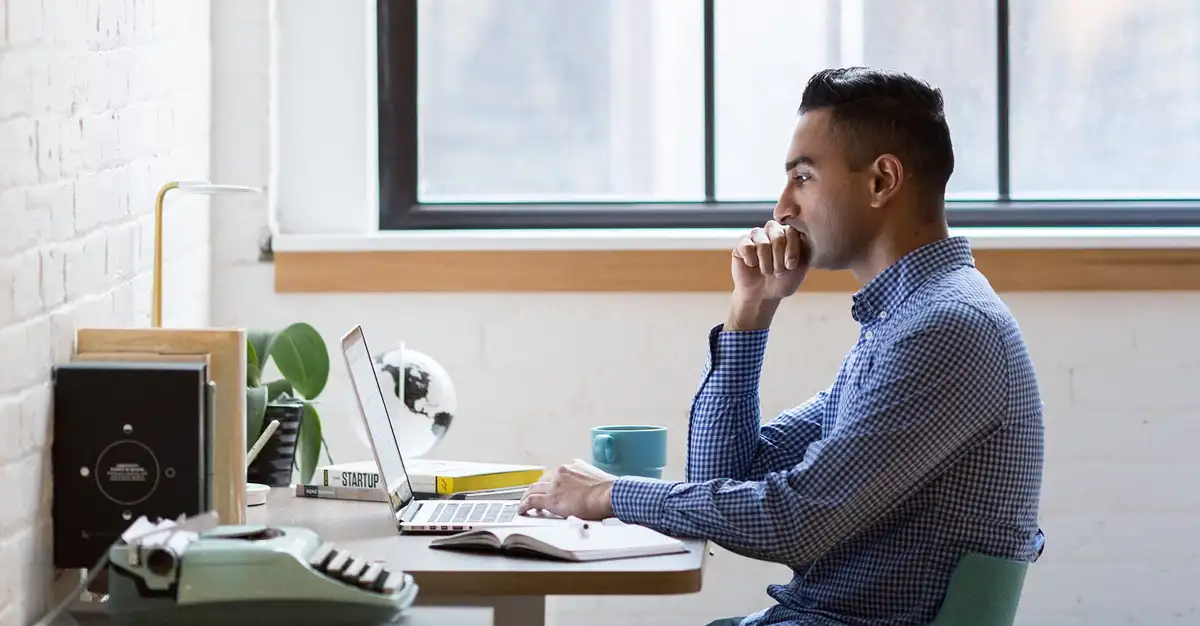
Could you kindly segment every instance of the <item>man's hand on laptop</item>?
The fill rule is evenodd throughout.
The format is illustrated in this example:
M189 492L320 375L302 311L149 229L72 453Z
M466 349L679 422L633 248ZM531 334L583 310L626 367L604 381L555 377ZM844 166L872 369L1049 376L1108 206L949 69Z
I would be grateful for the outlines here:
M579 459L575 459L571 463L561 466L545 474L527 489L518 506L519 515L536 510L549 512L565 518L571 516L587 520L600 520L612 517L611 493L612 485L616 478Z

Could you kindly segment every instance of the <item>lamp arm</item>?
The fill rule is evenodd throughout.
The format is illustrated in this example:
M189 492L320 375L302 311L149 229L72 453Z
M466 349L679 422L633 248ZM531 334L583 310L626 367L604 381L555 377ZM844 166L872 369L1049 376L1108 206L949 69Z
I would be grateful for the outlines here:
M162 305L163 225L163 205L165 195L171 190L179 187L179 182L169 182L161 187L156 197L155 212L154 252L153 265L153 286L151 320L151 327L156 328L161 327L162 319Z

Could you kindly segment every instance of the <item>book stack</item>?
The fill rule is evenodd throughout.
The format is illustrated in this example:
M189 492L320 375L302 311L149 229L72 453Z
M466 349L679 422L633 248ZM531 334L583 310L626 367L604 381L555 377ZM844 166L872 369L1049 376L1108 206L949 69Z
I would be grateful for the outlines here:
M531 465L420 459L406 460L405 465L414 494L421 499L519 499L527 487L542 476L544 467ZM320 466L315 471L312 484L294 484L295 496L304 497L387 502L387 495L375 463L371 460Z

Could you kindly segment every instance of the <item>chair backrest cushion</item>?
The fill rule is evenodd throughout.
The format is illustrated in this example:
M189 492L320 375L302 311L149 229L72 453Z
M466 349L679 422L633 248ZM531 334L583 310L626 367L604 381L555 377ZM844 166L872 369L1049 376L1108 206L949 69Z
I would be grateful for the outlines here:
M1005 559L974 553L964 555L953 573L941 608L935 621L931 626L1012 626L1014 621L1029 562Z

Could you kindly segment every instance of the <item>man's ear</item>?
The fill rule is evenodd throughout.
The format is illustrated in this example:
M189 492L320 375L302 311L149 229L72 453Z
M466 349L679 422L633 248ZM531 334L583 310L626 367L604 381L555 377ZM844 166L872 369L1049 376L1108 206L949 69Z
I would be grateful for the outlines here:
M886 205L899 191L904 181L905 174L901 161L892 154L882 154L875 160L870 171L871 177L870 184L871 206L878 208Z

